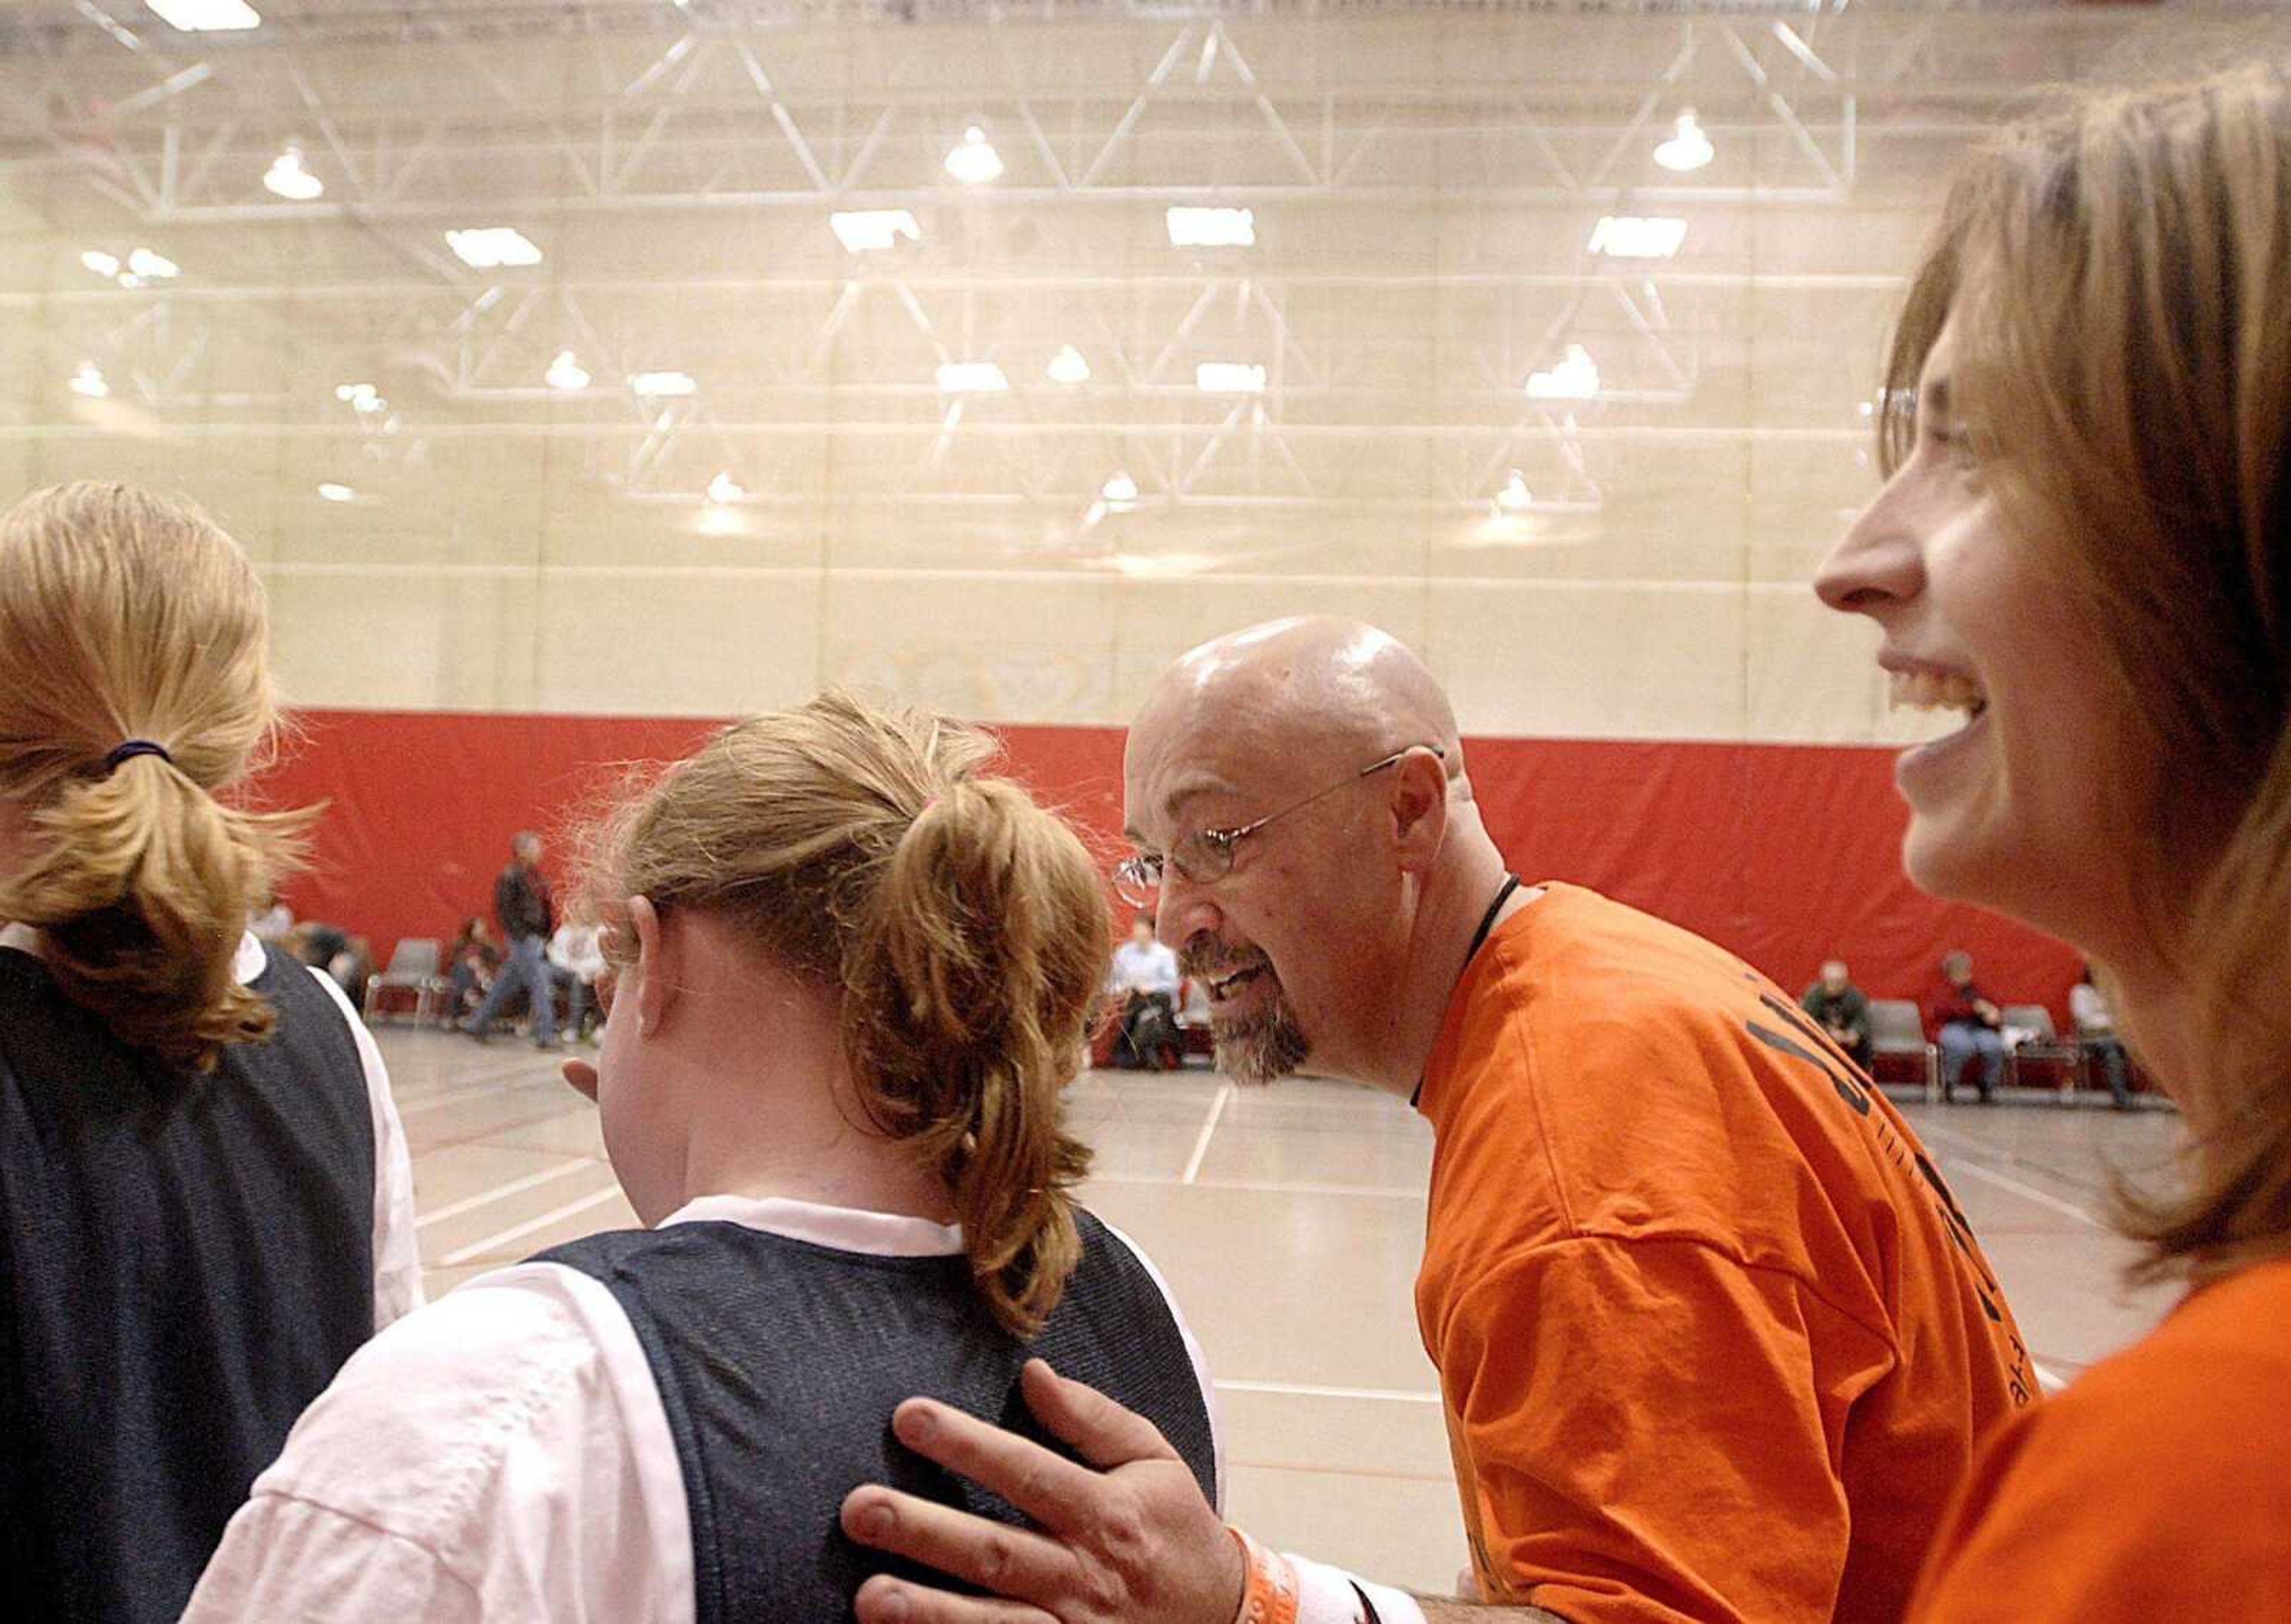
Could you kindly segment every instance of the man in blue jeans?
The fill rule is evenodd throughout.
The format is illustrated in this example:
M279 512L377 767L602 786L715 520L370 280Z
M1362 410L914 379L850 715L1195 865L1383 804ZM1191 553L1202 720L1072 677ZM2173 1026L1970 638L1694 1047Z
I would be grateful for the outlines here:
M1942 984L1929 1002L1927 1013L1940 1053L1943 1101L1953 1102L1955 1088L1973 1057L1979 1056L1982 1067L1977 1090L1982 1103L1989 1103L2003 1077L2006 1053L2001 1034L2001 1009L1974 985L1971 954L1958 949L1947 953L1941 961Z
M511 862L496 880L494 893L495 913L509 947L490 990L467 1028L479 1042L486 1041L492 1020L514 989L525 987L533 1011L535 1040L538 1047L553 1048L557 1043L552 978L544 951L553 926L553 912L547 883L537 869L543 845L537 835L527 830L513 837Z

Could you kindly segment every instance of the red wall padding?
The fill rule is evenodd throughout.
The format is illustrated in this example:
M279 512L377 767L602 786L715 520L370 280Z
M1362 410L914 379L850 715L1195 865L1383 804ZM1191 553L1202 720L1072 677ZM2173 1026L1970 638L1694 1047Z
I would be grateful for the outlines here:
M1710 937L1797 992L1832 952L1845 956L1872 996L1924 996L1942 949L1962 945L1976 955L1982 984L2001 1001L2046 1002L2060 1021L2078 965L2070 949L1989 913L1924 897L1901 874L1897 848L1906 816L1892 787L1892 752L1865 748L1488 738L1467 742L1471 773L1488 825L1519 874L1581 882ZM694 748L718 723L696 720L327 711L301 713L304 735L263 779L261 799L277 805L331 804L318 835L316 865L285 889L297 917L326 919L367 937L383 960L398 936L451 937L462 915L490 912L491 884L517 829L558 832L611 789L621 763L671 759ZM1113 848L1120 826L1121 732L1113 728L1001 728L1016 773Z

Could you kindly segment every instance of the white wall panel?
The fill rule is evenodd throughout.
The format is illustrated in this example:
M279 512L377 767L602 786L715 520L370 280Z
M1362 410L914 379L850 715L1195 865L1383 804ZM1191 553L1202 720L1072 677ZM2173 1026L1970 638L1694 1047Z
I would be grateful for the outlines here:
M1884 712L1862 632L1820 613L1803 583L1874 483L1866 415L1890 321L1953 162L2037 84L2151 72L2263 47L2281 31L2251 10L1904 6L1805 14L1791 38L1740 7L1635 15L1493 4L1271 8L1065 5L1003 17L929 5L913 27L827 4L757 24L755 7L427 5L406 30L341 0L273 0L274 27L197 42L207 76L173 88L63 0L30 0L1 19L0 334L0 486L124 478L203 499L271 571L285 679L310 703L714 715L848 681L992 720L1117 723L1170 655L1257 617L1308 611L1362 615L1420 643L1475 730L1588 736L1878 740L1913 726ZM1687 233L1675 259L1620 262L1588 252L1608 213L1677 215ZM1174 202L1253 209L1253 247L1173 247L1164 212ZM540 266L480 271L446 253L447 229L514 224L543 251ZM922 241L856 257L830 231L830 205L910 210ZM992 187L961 187L941 160L971 123L988 130L1008 168ZM1687 175L1657 166L1652 149L1690 105L1711 134L1713 163ZM176 261L180 277L123 288L80 261L144 245ZM307 205L272 197L260 177L290 139L328 189ZM1594 398L1530 398L1572 345L1596 360ZM1195 368L1219 360L1265 368L1261 396L1203 396ZM999 364L1008 392L950 398L936 382L945 361ZM689 374L690 396L639 398L632 374ZM543 374L567 350L591 375L585 389L553 390ZM1045 375L1063 345L1088 359L1086 383ZM82 360L103 369L107 398L68 388ZM363 413L337 392L358 382L389 402ZM1529 506L1498 504L1515 470Z

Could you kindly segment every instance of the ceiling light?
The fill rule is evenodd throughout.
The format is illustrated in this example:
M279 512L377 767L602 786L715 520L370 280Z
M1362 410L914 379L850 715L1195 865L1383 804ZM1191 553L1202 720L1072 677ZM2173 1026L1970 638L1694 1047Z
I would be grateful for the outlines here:
M1552 368L1531 374L1525 390L1531 399L1591 399L1598 394L1601 380L1597 367L1581 344L1567 344L1563 360Z
M1200 392L1212 394L1261 394L1266 387L1266 369L1263 366L1227 362L1206 362L1197 366L1196 383Z
M1134 479L1124 470L1118 470L1108 478L1102 487L1101 495L1105 502L1115 511L1122 511L1138 500L1141 492Z
M728 505L736 502L748 494L726 470L718 472L711 479L706 488L707 500L719 505Z
M335 502L347 502L355 499L357 495L355 489L346 485L325 481L317 486L318 494L322 499Z
M1005 165L980 127L974 125L967 129L961 142L950 150L945 160L945 167L954 179L966 184L981 184L993 181L1003 175Z
M483 269L510 267L527 267L539 264L543 257L542 250L514 227L496 226L448 230L445 235L453 252L471 268Z
M128 270L137 277L146 279L171 279L180 275L180 269L175 262L148 248L139 247L131 252L127 263Z
M91 249L80 254L80 261L86 269L101 277L110 278L117 277L121 269L120 261L116 256L102 251Z
M1003 393L1009 388L1007 378L1000 365L991 362L948 362L936 369L938 390L945 394L985 393Z
M145 0L147 8L173 27L182 31L218 31L251 29L261 25L261 15L243 0Z
M631 389L638 396L655 399L691 396L696 391L696 382L688 374L675 370L633 374L629 381Z
M1171 245L1182 247L1252 246L1255 243L1254 212L1248 208L1173 206L1166 210L1166 226Z
M1520 470L1511 470L1505 484L1493 498L1493 505L1499 513L1517 514L1528 509L1534 500Z
M1676 217L1644 217L1623 215L1601 216L1588 243L1588 251L1614 258L1667 259L1676 254L1687 231L1686 221Z
M1711 162L1715 155L1713 146L1699 124L1695 111L1690 108L1682 112L1676 122L1674 135L1656 147L1653 156L1658 164L1671 171L1684 173L1700 169Z
M1074 346L1069 344L1062 347L1048 366L1047 375L1052 382L1073 385L1089 382L1092 375L1091 369L1087 360Z
M920 230L912 213L904 209L834 211L830 217L831 228L846 250L854 253L885 251L894 246L900 238L920 242Z
M272 193L289 201L300 202L315 200L324 194L324 182L305 167L303 155L300 147L290 144L282 150L263 176L263 185Z
M78 365L68 385L72 391L86 398L98 398L108 397L111 391L101 372L92 361L83 360Z
M334 393L338 401L350 405L362 414L386 410L387 402L370 382L352 382L338 385Z
M545 381L551 387L561 391L573 392L585 389L591 382L591 374L579 363L570 349L559 351L544 375Z

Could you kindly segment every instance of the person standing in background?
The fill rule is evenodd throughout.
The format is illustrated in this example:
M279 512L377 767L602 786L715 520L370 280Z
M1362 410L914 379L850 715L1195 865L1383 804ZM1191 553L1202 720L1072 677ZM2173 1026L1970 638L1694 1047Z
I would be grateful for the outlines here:
M1822 963L1819 978L1802 996L1802 1009L1823 1027L1825 1033L1863 1072L1869 1071L1873 1057L1868 996L1851 982L1847 965L1841 960L1832 959Z
M527 830L513 837L511 862L497 878L494 889L495 914L508 945L504 961L468 1029L481 1044L488 1040L491 1022L513 990L522 986L527 993L536 1047L555 1048L557 1038L551 978L544 950L553 927L553 907L548 884L537 867L544 848L539 835Z

